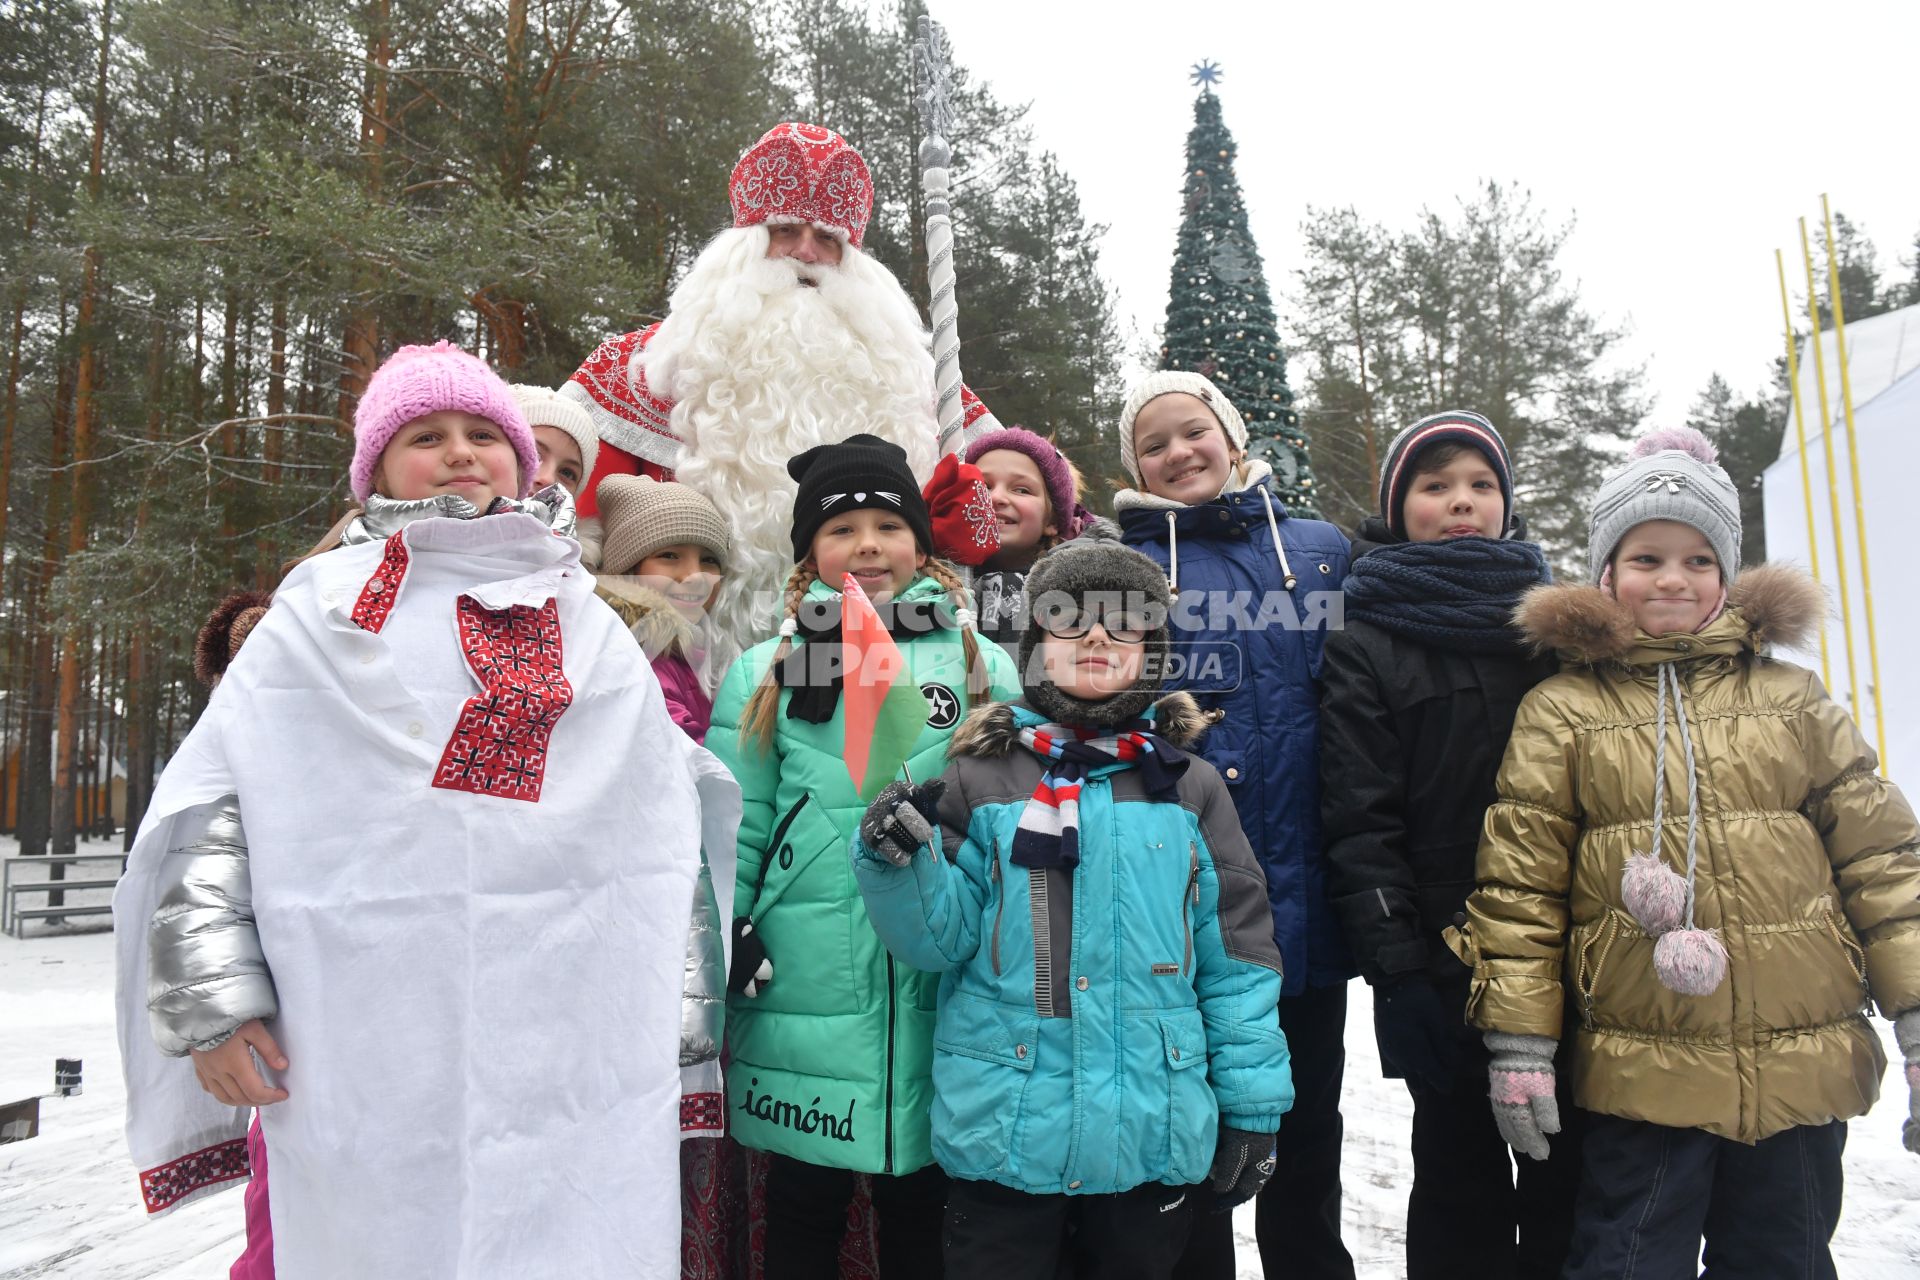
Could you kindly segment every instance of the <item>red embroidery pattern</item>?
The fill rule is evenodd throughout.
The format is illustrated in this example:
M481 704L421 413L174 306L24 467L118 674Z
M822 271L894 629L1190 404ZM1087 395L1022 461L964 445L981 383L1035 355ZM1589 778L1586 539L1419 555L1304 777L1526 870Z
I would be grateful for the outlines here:
M989 416L990 412L985 404L970 387L963 383L961 387L961 400L963 412L962 428L971 428L982 417Z
M702 1092L682 1096L680 1107L680 1129L682 1133L698 1132L718 1134L724 1131L724 1096L718 1092Z
M387 538L382 560L363 587L351 613L351 620L364 630L376 634L381 631L396 602L409 562L409 554L400 531Z
M550 599L538 608L519 605L492 611L465 594L456 603L461 649L483 692L466 701L434 775L433 786L532 802L540 799L550 734L574 696L564 675L557 601Z
M984 480L976 479L961 510L961 518L976 548L985 549L989 555L999 547L998 527L990 491Z
M205 1188L251 1176L245 1138L236 1138L200 1150L140 1174L140 1185L147 1213L158 1213L173 1206L192 1194Z
M671 402L651 393L643 373L633 364L635 355L644 349L661 326L657 324L605 340L594 350L570 378L562 393L586 408L602 439L631 454L664 467L675 463L679 442L670 426Z

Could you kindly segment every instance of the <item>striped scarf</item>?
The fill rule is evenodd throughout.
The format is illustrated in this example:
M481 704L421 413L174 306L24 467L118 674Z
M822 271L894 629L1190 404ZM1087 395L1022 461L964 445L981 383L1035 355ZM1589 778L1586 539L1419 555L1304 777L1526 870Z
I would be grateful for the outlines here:
M1048 763L1020 818L1009 855L1012 864L1029 868L1074 868L1079 860L1079 795L1088 769L1111 764L1141 768L1148 793L1155 800L1172 800L1188 762L1185 754L1152 731L1152 721L1139 719L1110 730L1071 727L1052 723L1023 726L1018 734L1021 744Z

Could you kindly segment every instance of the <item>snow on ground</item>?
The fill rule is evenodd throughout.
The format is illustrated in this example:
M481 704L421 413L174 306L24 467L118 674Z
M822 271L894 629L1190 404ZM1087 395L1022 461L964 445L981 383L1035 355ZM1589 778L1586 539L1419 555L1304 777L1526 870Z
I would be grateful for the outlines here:
M237 1192L196 1201L161 1219L146 1221L121 1136L124 1096L113 1027L113 947L103 918L62 926L30 923L23 939L0 936L0 1102L49 1090L55 1057L83 1058L85 1086L81 1097L43 1100L39 1138L0 1146L0 1280L220 1280L241 1246L241 1199ZM1367 990L1357 982L1351 988L1346 1086L1345 1234L1363 1280L1401 1276L1410 1104L1400 1084L1379 1079ZM1851 1280L1907 1280L1920 1264L1920 1159L1904 1152L1898 1139L1903 1101L1897 1071L1883 1081L1889 1095L1868 1118L1853 1123L1847 1153L1846 1209L1835 1245L1840 1272ZM1242 1277L1259 1276L1250 1209L1236 1216Z

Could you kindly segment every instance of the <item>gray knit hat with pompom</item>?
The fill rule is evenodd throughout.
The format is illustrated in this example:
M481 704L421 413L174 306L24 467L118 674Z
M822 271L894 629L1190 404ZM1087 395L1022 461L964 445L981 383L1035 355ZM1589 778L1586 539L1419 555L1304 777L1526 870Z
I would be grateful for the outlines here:
M1738 573L1742 532L1739 494L1725 470L1717 464L1717 448L1698 431L1684 426L1657 429L1634 443L1628 462L1603 481L1590 511L1589 561L1592 580L1598 583L1619 543L1632 528L1647 521L1667 520L1689 525L1706 537L1720 563L1724 582L1731 584Z

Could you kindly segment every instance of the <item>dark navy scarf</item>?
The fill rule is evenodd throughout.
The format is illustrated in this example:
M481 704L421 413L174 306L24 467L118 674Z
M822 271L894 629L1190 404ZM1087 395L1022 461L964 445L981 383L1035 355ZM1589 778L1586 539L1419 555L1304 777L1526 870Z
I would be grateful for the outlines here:
M1346 617L1364 620L1392 633L1437 648L1475 652L1520 653L1526 642L1513 624L1513 613L1526 591L1553 580L1541 547L1518 536L1502 540L1472 537L1440 542L1406 542L1395 539L1378 517L1369 517L1359 529L1349 575L1344 583Z

